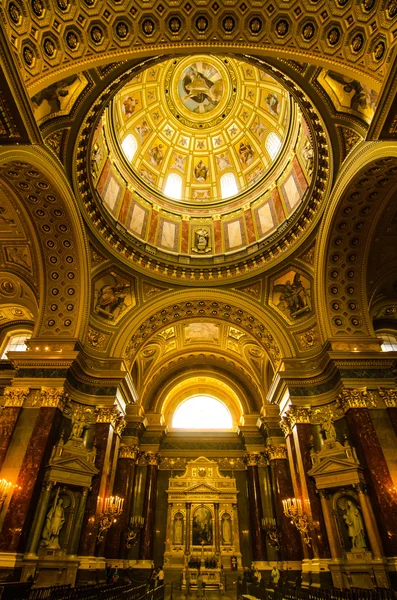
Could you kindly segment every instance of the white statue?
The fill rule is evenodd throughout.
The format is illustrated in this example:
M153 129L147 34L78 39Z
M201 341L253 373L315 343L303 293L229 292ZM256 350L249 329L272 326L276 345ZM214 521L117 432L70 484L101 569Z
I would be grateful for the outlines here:
M65 521L63 502L63 498L58 498L59 490L58 490L52 506L48 512L42 534L41 545L51 549L59 549L59 535Z
M176 516L174 522L174 543L175 545L179 545L183 543L183 520L181 516Z
M225 515L223 519L222 520L222 538L223 544L228 545L232 544L232 534L231 521L229 515Z
M348 534L352 541L352 550L356 550L366 548L366 543L365 538L364 527L361 515L358 506L354 504L351 500L348 500L347 503L346 513L343 518L348 528Z

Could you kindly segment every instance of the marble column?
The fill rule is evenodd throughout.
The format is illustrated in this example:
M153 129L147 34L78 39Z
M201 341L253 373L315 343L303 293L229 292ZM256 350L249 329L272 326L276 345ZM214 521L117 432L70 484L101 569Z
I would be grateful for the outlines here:
M108 478L110 458L114 431L115 420L119 418L119 414L115 407L105 407L96 409L95 441L96 453L95 465L98 470L98 474L93 477L92 482L91 490L87 500L83 522L79 547L78 554L82 556L94 556L97 543L98 515L102 512L106 493L108 488Z
M378 559L382 558L384 554L380 537L375 518L365 487L361 485L355 485L358 496L366 530L370 544L374 557Z
M155 453L146 453L147 463L147 469L143 510L144 524L140 540L139 559L144 560L153 560L153 554L154 532L157 488L159 455Z
M330 558L330 551L321 503L314 479L307 474L312 467L311 455L310 454L312 442L312 427L310 422L305 422L308 417L310 419L309 414L304 413L304 416L300 415L292 428L294 443L296 451L302 489L302 494L303 504L305 512L309 512L308 516L311 520L312 528L311 534L312 538L312 546L314 557L319 558Z
M84 515L89 491L89 488L83 488L74 522L72 535L69 546L69 553L72 555L76 555L78 548L81 533L83 522Z
M384 389L386 390L379 389L379 395L385 404L386 405L386 409L388 416L397 437L397 389Z
M4 389L4 407L0 416L0 471L1 471L16 425L21 409L29 393L29 388L18 388L10 387Z
M26 542L32 522L34 510L34 502L38 501L40 490L37 486L37 481L42 464L46 464L49 460L52 448L56 442L61 421L62 411L66 402L66 397L63 389L51 388L42 388L37 402L41 404L31 436L23 459L16 483L18 489L14 491L9 504L4 523L0 540L0 551L9 552L24 551Z
M397 495L383 451L371 418L369 408L363 407L359 408L349 408L346 413L346 418L349 428L352 443L356 450L359 459L364 468L365 477L368 485L368 492L375 513L386 555L391 556L397 556Z
M247 470L248 492L250 511L250 516L251 536L253 556L254 561L267 561L266 545L262 525L263 512L260 488L258 465L259 454L250 453L246 455Z
M330 549L332 558L335 559L342 557L341 547L339 542L338 533L334 517L330 498L328 493L324 490L320 490L319 492L325 524L327 532Z
M186 531L185 550L185 554L190 554L190 550L191 528L191 503L186 503Z
M282 559L286 561L297 561L302 560L302 546L299 534L295 527L284 514L282 500L294 497L294 493L289 466L286 447L281 444L276 446L268 446L267 451L267 455L270 465L271 480L276 522L281 537L280 544L280 551Z
M54 484L50 481L46 481L43 485L38 504L37 509L34 520L33 527L33 533L30 541L28 544L27 552L30 554L35 554L38 548L45 521L47 510L52 489Z
M121 446L120 448L112 494L124 498L124 509L121 515L108 531L106 539L105 554L106 558L124 558L126 546L125 535L128 529L131 513L130 514L132 499L133 485L135 466L138 450L137 446Z
M214 503L214 509L215 529L215 551L216 553L220 553L220 532L219 511L219 503Z

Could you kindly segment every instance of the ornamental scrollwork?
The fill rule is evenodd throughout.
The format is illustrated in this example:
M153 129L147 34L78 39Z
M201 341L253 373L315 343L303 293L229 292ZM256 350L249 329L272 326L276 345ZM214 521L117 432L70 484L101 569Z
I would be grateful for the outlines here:
M30 388L17 388L9 387L4 389L5 407L22 407L29 393Z

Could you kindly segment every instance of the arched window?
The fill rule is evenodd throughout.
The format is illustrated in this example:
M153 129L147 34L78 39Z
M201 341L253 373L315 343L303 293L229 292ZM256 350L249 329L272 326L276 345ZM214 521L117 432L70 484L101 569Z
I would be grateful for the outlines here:
M265 146L267 151L272 159L274 159L278 153L281 147L281 140L278 135L274 132L269 133L269 134L266 139Z
M7 359L7 353L10 351L26 351L27 347L26 346L25 341L31 337L31 332L20 332L9 337L5 347L1 356L1 359Z
M214 397L206 395L196 395L187 399L179 405L174 414L172 424L172 428L195 429L232 429L233 423L231 413L223 403Z
M136 138L132 134L128 134L124 139L122 143L121 144L122 149L127 159L131 162L137 150L138 146Z
M397 339L396 335L389 333L380 333L379 336L383 341L381 348L383 352L393 351L397 351Z
M221 193L222 199L228 198L238 193L238 189L236 180L234 174L230 173L226 173L221 177L220 181L221 189Z
M164 190L165 195L174 199L180 200L182 195L182 179L179 175L174 173L170 173L167 178L166 183Z

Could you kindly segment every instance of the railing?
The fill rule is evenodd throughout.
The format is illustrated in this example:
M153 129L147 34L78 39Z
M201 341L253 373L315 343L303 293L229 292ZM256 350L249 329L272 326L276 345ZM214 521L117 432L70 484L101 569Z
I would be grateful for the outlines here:
M286 584L280 584L276 587L272 588L269 584L264 582L259 583L248 583L243 581L237 583L237 600L241 600L243 596L248 595L253 596L261 600L397 600L397 596L392 590L382 588L370 589L352 588L348 589L328 588L299 588Z
M120 600L163 600L164 594L164 585L149 590L146 584L137 585L120 583L122 584L105 584L81 586L76 587L66 586L56 586L32 589L23 596L14 596L20 600Z

